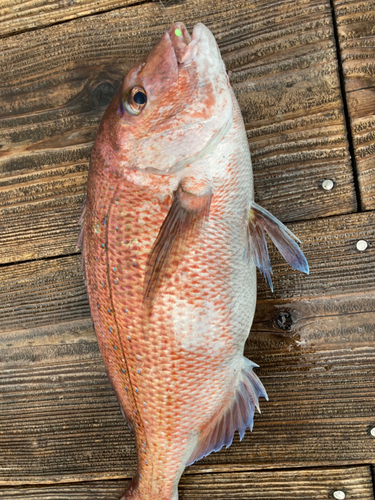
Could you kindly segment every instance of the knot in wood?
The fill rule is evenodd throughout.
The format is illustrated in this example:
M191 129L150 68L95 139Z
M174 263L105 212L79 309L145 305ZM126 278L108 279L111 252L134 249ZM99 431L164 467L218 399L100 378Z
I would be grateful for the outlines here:
M91 94L93 102L95 108L100 108L107 107L112 100L115 94L115 89L110 82L105 81L100 83L93 89Z
M279 328L283 330L289 330L293 327L294 320L290 312L286 311L284 311L280 313L276 319L276 323Z

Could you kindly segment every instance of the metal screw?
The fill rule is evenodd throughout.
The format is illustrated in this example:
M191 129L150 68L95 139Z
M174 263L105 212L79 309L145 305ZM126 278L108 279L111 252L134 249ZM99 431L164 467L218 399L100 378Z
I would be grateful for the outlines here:
M371 436L375 437L375 427L371 428L370 432Z
M334 182L330 179L325 179L322 183L322 187L324 190L331 191L334 186Z
M335 490L333 494L333 497L338 500L344 500L346 497L346 495L344 491L340 490Z
M364 240L359 240L356 244L356 246L357 250L362 252L366 250L368 247L368 243Z

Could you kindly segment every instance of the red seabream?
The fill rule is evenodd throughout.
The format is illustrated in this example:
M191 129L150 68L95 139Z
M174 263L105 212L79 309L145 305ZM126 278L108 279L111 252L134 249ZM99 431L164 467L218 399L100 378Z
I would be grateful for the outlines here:
M242 439L246 428L252 428L255 408L259 408L259 397L267 398L265 389L253 370L256 365L242 355L253 318L256 300L256 265L272 286L270 265L265 237L266 231L287 262L297 269L308 273L308 265L291 232L280 222L254 202L251 161L243 120L214 37L206 26L197 23L191 37L183 23L174 23L144 60L131 70L103 116L92 152L80 242L83 247L83 259L94 326L110 380L128 423L135 433L138 456L138 471L123 499L178 500L178 481L186 466L231 443L236 429Z

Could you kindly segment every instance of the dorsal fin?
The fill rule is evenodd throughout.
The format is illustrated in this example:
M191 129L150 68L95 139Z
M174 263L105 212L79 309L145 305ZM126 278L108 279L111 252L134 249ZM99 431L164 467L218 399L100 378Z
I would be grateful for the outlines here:
M245 433L246 427L252 430L255 407L260 413L259 404L259 397L268 398L265 388L257 376L253 371L253 367L259 366L243 357L243 363L242 370L238 385L232 401L220 414L213 425L205 432L203 432L199 439L198 444L190 458L187 465L190 465L213 452L219 451L224 446L229 447L232 443L235 431L238 430L241 441Z
M245 251L248 260L252 256L255 264L262 273L269 284L272 292L273 288L271 277L272 270L267 247L267 242L265 236L265 231L269 236L287 263L294 268L309 275L309 267L306 259L296 242L300 242L296 236L283 224L269 212L254 202L252 202L249 214L248 241Z
M81 268L85 282L86 283L85 257L84 252L84 227L86 210L87 198L85 198L81 207L81 212L80 216L78 220L78 224L80 225L80 229L78 239L76 246L76 248L81 250Z
M211 191L202 195L194 194L184 191L180 185L177 190L173 193L173 201L167 216L162 225L157 238L151 250L147 264L144 282L144 294L143 298L145 306L150 310L155 293L172 261L172 258L177 258L179 262L183 259L188 239L197 235L204 219L208 217L211 200Z

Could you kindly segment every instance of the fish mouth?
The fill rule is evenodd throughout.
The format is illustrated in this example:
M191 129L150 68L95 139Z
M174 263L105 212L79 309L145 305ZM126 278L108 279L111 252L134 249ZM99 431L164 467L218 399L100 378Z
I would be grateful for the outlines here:
M212 34L204 24L200 23L196 24L191 36L183 22L174 22L167 32L170 38L179 66L188 64L194 60L199 52L205 52L210 53L211 57L214 56L220 55L216 42Z

